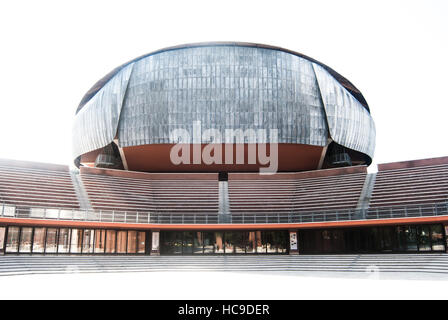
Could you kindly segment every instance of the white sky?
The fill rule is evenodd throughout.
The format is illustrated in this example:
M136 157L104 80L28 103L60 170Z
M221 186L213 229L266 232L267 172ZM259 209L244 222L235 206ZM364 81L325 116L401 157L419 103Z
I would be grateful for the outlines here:
M448 0L420 1L343 1L339 0L281 1L209 1L47 1L2 1L0 6L0 157L67 164L71 163L71 126L75 110L84 93L98 80L118 65L141 55L164 47L192 42L211 41L239 41L256 42L284 47L310 56L328 65L350 80L362 91L370 106L377 128L377 143L375 163L443 156L448 156L447 134L448 104L447 96L448 88Z

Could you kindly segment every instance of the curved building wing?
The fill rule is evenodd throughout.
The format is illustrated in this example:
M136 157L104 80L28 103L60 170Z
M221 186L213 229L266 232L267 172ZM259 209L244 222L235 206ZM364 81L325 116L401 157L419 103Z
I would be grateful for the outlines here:
M373 120L369 112L343 87L325 70L317 64L313 63L313 67L316 75L324 107L329 128L330 137L338 144L365 154L372 158L374 153L376 132Z

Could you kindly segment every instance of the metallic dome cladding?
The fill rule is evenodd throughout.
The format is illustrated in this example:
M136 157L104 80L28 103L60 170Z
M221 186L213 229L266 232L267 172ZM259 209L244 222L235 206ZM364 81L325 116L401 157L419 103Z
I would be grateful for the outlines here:
M224 129L278 129L278 143L284 143L326 146L329 137L340 145L373 157L375 146L375 126L367 105L361 93L347 80L326 66L308 57L284 49L252 44L226 43L209 43L169 48L138 58L117 68L95 85L83 99L77 111L73 131L74 157L104 147L117 138L120 147L125 147L149 144L176 143L170 139L170 131L181 128L192 132L193 121L201 121L204 130L211 128L220 130L224 138Z

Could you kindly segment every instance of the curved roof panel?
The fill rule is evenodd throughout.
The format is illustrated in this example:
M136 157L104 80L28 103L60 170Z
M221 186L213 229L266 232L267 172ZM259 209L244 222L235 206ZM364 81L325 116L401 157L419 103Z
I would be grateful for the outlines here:
M188 48L218 46L230 46L251 47L282 51L308 60L321 66L326 70L345 88L370 112L367 102L362 94L351 82L328 66L312 58L300 53L280 47L262 44L241 42L203 42L199 43L195 43L173 46L157 50L147 54L145 54L127 62L114 69L94 84L90 90L85 94L78 106L76 113L78 113L89 100L111 79L122 69L130 64L150 56L158 54L163 52Z

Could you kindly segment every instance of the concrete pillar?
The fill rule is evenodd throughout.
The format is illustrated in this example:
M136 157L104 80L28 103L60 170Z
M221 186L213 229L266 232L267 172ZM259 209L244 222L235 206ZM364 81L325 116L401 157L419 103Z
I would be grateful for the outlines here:
M289 254L292 255L297 255L299 254L298 237L298 231L296 230L289 230Z
M156 256L160 255L160 231L152 231L152 234L151 251L150 255Z

